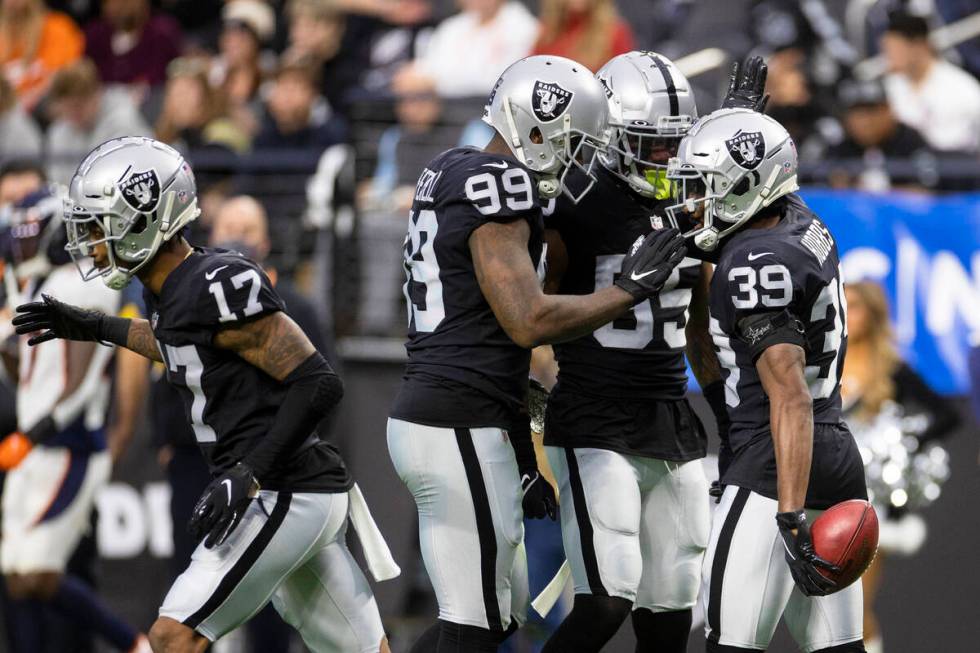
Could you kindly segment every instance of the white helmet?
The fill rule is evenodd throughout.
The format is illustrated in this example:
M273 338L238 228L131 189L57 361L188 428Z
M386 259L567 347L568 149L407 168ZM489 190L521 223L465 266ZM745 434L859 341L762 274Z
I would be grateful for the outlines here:
M482 119L497 131L520 162L539 174L538 189L542 196L550 198L562 192L576 202L588 192L594 182L592 167L597 150L605 150L609 142L608 109L602 86L585 66L566 58L542 55L528 57L514 63L503 72L490 94ZM570 191L565 184L567 174L574 167L580 168L592 180L579 192Z
M645 51L633 51L612 58L595 75L605 87L609 105L610 125L614 130L607 155L600 155L600 161L613 173L627 183L632 190L644 196L663 200L672 197L670 184L666 178L666 159L676 154L679 141L687 132L698 115L693 90L687 79L669 59L657 53ZM667 154L659 161L653 160L657 153Z
M716 249L720 240L732 233L762 209L781 197L797 190L798 157L795 145L786 129L772 118L749 109L720 109L698 120L680 143L677 156L668 162L667 178L677 184L678 203L665 209L670 223L682 230L703 205L703 223L683 235L693 237L695 246L707 252Z
M117 290L126 286L134 274L152 259L162 244L177 234L199 214L194 176L188 164L178 152L166 144L144 137L122 137L102 143L82 161L70 183L69 196L65 201L64 215L68 236L67 248L85 281L101 276L107 286ZM109 266L99 269L93 263L86 270L81 263L92 254L92 247L101 243L106 243Z

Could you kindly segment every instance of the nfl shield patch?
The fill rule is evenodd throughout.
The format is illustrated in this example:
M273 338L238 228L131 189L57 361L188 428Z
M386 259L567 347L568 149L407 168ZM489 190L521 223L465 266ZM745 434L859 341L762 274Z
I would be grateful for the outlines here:
M743 132L739 131L732 138L725 141L729 153L736 164L745 169L750 170L755 169L761 162L765 153L765 144L761 132Z
M127 177L116 184L126 203L135 210L141 212L151 212L156 209L160 199L160 182L155 169L133 172Z
M533 88L532 109L536 117L542 122L549 122L557 119L563 115L567 109L574 94L555 83L536 81Z

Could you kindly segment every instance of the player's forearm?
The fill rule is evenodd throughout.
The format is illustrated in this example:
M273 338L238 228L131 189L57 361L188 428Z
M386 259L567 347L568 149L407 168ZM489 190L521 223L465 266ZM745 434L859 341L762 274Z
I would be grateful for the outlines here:
M142 319L131 319L125 344L126 348L151 360L159 362L163 362L163 360L148 320Z
M707 324L696 324L689 322L686 328L686 355L693 374L702 388L722 379L721 368L715 351L713 342L707 328Z
M710 264L703 262L699 279L693 290L685 332L687 343L686 352L689 364L699 384L703 388L722 379L721 368L709 330L710 319L708 305L708 297L710 282L713 271Z
M634 305L634 299L630 294L614 285L589 295L539 295L531 301L522 321L507 333L521 346L532 348L539 345L566 341L588 334L621 315Z
M317 425L339 402L343 396L343 383L319 352L314 352L282 381L288 389L279 408L274 426L241 461L250 466L256 479L261 484L273 468L296 451L314 431Z
M776 459L778 504L780 513L802 508L805 503L812 458L813 436L813 423L812 402L808 394L783 397L771 402L770 411L771 427Z

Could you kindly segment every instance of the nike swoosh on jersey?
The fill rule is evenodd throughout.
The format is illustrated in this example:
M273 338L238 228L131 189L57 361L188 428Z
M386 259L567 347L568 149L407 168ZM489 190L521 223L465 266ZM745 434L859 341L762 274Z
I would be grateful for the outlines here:
M654 269L638 275L635 271L631 273L631 280L637 281L657 272L657 268Z
M750 262L767 255L773 255L773 252L764 252L756 254L750 252L747 256L748 261Z
M505 169L509 167L506 162L500 162L498 163L489 163L483 164L483 167L492 167L496 168Z
M223 265L216 268L210 271L205 273L206 280L212 280L219 271L228 267L227 265Z
M228 504L230 505L232 499L231 488L231 483L230 479L225 479L222 481L222 485L225 485L228 495Z

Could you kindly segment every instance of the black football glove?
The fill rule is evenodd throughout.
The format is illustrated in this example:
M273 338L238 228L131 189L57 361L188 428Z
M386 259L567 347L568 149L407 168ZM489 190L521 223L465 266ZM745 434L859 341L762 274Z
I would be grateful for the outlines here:
M818 556L814 549L805 513L802 509L790 512L777 513L776 518L780 533L783 539L786 560L795 583L805 596L824 596L831 593L837 588L837 584L820 573L818 567L834 572L839 572L839 568ZM791 533L796 529L796 534Z
M542 519L548 516L552 521L556 520L557 512L557 502L554 489L551 485L535 468L522 473L521 482L523 494L522 506L525 517L536 519Z
M728 92L722 104L722 108L746 108L763 113L769 98L765 93L765 88L768 68L762 57L754 56L749 58L741 69L738 62L733 63L730 75Z
M129 320L112 316L96 311L78 308L60 301L44 293L43 301L24 304L16 308L17 314L12 321L18 336L43 331L28 340L28 344L32 346L57 338L79 341L118 342L120 335L118 331L122 326L126 330L121 334L124 342L129 326Z
M613 283L633 296L635 303L648 299L659 292L669 277L673 269L683 259L687 252L683 238L677 229L658 230L636 240L623 260L620 275Z
M257 491L258 485L251 468L243 463L239 463L229 471L212 481L207 487L195 506L188 527L188 531L196 543L206 536L204 546L209 549L221 545L234 530L242 519L250 502Z

